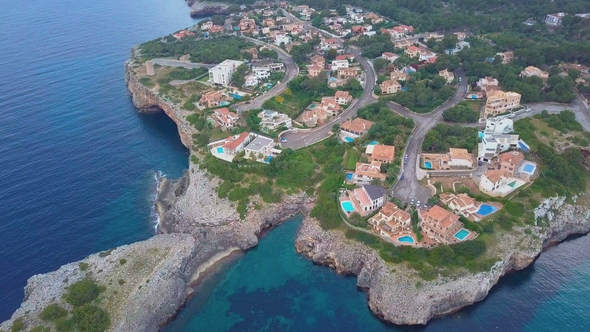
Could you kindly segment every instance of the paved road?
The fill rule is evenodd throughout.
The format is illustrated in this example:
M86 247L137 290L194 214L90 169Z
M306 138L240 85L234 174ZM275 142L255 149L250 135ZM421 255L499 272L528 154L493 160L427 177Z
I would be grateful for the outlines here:
M355 116L359 109L377 100L373 95L373 91L377 80L377 76L372 63L362 56L361 49L353 46L348 51L355 56L355 60L360 63L363 71L365 85L362 95L357 99L337 117L320 127L310 130L297 130L284 133L280 138L284 138L288 141L280 144L285 148L299 149L316 143L330 136L333 124L337 123L341 123ZM314 30L329 36L333 37L342 42L342 39L322 30L320 30L310 25L310 23L301 21L289 14L288 16L296 22L303 24L309 29Z
M260 41L252 38L245 38L257 44L268 46L276 50L279 56L279 61L285 63L285 77L279 83L262 95L247 103L246 102L235 104L233 108L240 112L253 109L261 108L263 103L268 100L283 93L287 88L287 84L299 74L299 69L292 57L278 46Z
M387 104L393 111L399 114L413 119L417 123L413 135L409 138L405 153L408 155L408 164L403 168L404 179L397 181L391 189L391 195L403 201L409 202L413 198L425 202L431 195L431 191L419 183L417 177L417 171L422 144L427 133L432 128L443 121L442 116L443 111L456 105L463 100L464 96L467 91L467 82L463 69L456 69L455 74L462 79L455 93L452 97L432 112L425 114L421 114L415 113L400 105L391 102Z
M201 68L212 68L217 65L215 64L210 64L196 63L188 62L177 60L158 58L154 58L156 59L152 59L152 63L160 65L162 66L175 67L183 67L188 69Z

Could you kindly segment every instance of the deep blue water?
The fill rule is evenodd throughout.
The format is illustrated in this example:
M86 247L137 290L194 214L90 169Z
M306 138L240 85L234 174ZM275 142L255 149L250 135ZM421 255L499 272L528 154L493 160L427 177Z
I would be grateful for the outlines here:
M54 270L63 264L80 259L94 252L148 238L154 234L154 220L151 209L157 171L177 178L188 165L186 149L181 145L174 123L163 115L138 115L127 93L124 78L124 65L132 46L193 24L183 0L77 1L73 0L27 1L0 0L0 168L0 321L7 319L20 304L27 279L35 274Z
M31 1L23 2L0 0L0 173L0 320L7 319L20 304L27 278L37 273L44 273L94 252L148 238L153 234L154 218L151 214L156 172L160 171L171 177L178 177L187 166L187 152L180 143L174 124L163 115L137 115L124 86L123 67L131 46L193 24L183 0L142 0L85 2L70 0ZM279 330L306 331L381 331L590 331L590 237L580 237L549 249L532 267L504 278L486 300L449 317L435 320L426 327L396 327L379 322L368 310L364 294L355 288L355 278L339 276L326 267L317 266L294 252L293 243L299 221L295 220L284 224L262 239L259 245L234 263L228 264L207 281L174 323L169 326L168 331Z

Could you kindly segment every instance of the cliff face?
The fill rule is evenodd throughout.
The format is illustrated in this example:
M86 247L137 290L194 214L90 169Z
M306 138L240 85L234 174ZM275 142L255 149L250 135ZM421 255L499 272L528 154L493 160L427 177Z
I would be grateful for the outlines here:
M192 144L192 135L197 131L185 119L190 113L184 110L170 102L160 97L155 89L150 89L138 82L133 69L133 62L129 61L126 65L125 77L128 89L130 91L134 105L141 111L146 112L154 112L163 111L176 123L182 143L188 148L190 148Z
M81 261L64 265L56 271L31 277L25 289L25 298L20 307L9 320L0 325L0 330L9 331L14 321L19 318L25 322L27 330L39 325L51 326L39 319L39 313L50 304L57 303L70 311L71 308L62 298L68 286L86 277L90 277L106 289L100 296L100 305L111 313L111 331L158 331L160 325L166 322L184 302L191 289L187 286L194 269L193 261L197 253L194 237L184 234L168 234L156 236L148 240L120 247L112 251L92 255ZM87 264L87 268L81 268L81 263Z
M191 17L200 17L216 15L221 15L228 14L228 10L229 5L223 3L217 2L200 2L196 0L186 0L187 4L191 7L190 12Z
M543 228L536 226L533 236L517 229L513 232L503 235L503 241L492 249L500 259L491 270L483 273L469 274L453 278L442 278L429 282L422 281L413 269L403 264L391 265L382 260L375 251L361 244L347 239L340 233L323 231L315 220L311 219L306 220L300 230L296 242L297 251L306 255L317 263L330 266L340 273L357 275L357 285L368 291L370 309L382 319L397 324L426 324L431 318L453 312L483 299L502 276L513 270L519 270L529 266L548 244L565 239L568 235L589 233L590 229L590 208L577 205L565 204L563 198L546 200L542 206L536 209L537 217L549 219L549 225Z

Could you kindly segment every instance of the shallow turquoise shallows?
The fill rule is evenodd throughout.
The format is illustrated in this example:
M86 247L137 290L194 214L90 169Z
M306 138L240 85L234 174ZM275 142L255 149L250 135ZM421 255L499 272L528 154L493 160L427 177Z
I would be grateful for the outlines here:
M469 231L465 229L462 229L459 231L454 235L458 240L463 241L470 233Z
M412 237L407 235L400 237L397 239L399 242L408 243L414 243L414 241Z
M497 209L497 207L487 204L481 204L481 205L476 213L482 216L486 216L496 211Z

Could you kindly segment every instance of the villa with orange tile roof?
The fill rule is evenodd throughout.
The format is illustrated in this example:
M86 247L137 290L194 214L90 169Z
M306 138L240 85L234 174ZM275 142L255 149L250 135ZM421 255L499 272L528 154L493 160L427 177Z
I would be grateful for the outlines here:
M379 86L380 89L382 94L393 94L398 92L402 90L402 85L396 80L387 80L382 82Z
M224 27L220 25L214 25L210 27L209 30L210 33L220 33L224 32Z
M413 43L411 41L407 40L403 40L401 41L397 41L394 43L394 47L396 48L407 49L412 46L413 46Z
M341 133L345 134L345 136L349 136L355 138L362 136L367 133L373 124L373 122L360 118L356 118L353 120L349 120L344 122L340 125L340 129Z
M525 184L527 182L522 180L512 177L503 170L489 170L481 176L479 184L479 190L484 193L490 196L495 197L504 197L509 194L513 192L518 188Z
M323 67L317 64L307 65L308 76L311 77L316 77L320 75L324 70Z
M446 244L459 242L460 241L453 236L462 229L463 225L459 220L459 216L437 205L435 205L428 210L421 212L421 226L424 234L429 237L440 243Z
M316 107L315 109L311 110L307 110L303 112L299 118L306 126L311 127L318 125L318 123L322 123L327 119L328 115L328 113L324 110L320 108Z
M336 98L328 96L329 97L322 97L321 103L315 108L323 109L327 114L331 116L335 116L338 115L339 111L341 110L341 106L336 102Z
M476 206L477 203L474 199L463 193L458 194L446 193L441 193L439 196L440 201L444 204L448 206L452 211L464 216L475 221L479 221L481 219L476 216L478 209Z
M364 163L356 162L355 172L353 176L352 181L359 184L369 184L373 179L386 180L386 174L382 173L380 167L381 163L377 162L368 163Z
M381 57L381 58L386 60L392 63L400 56L394 53L388 52L384 52Z
M366 154L368 154L370 162L389 163L393 163L395 158L395 146L386 145L380 144L373 145L368 145L366 149Z
M527 66L522 72L521 70L520 76L523 77L529 77L536 76L540 78L544 81L548 80L549 74L549 73L538 68L533 66Z
M204 94L200 97L199 104L206 108L208 108L215 107L220 105L222 100L222 94L218 91L209 91Z
M418 57L421 52L421 50L419 47L412 45L411 45L403 52L410 57Z
M343 105L347 105L351 102L353 98L348 91L337 91L335 94L335 99L338 104Z
M508 51L506 52L496 53L496 55L500 56L502 59L502 63L505 64L511 63L514 59L514 54L512 51Z
M172 35L177 39L181 39L185 37L192 36L196 35L191 31L189 30L183 30L176 33Z
M499 165L499 169L503 171L510 176L514 176L515 171L517 170L520 164L524 159L523 153L519 151L511 151L500 154L497 158L497 162Z
M346 79L353 78L357 77L358 73L358 69L356 68L351 68L353 67L349 68L344 68L338 69L337 74L338 77L342 79Z
M315 64L319 65L323 67L325 66L325 60L323 56L319 55L315 55L310 58L310 62L313 64Z
M521 94L514 92L504 92L500 90L492 91L490 92L488 88L486 92L487 96L484 115L487 117L505 113L519 106L521 99Z
M468 153L469 152L465 149L453 148L449 148L449 152L448 154L449 158L448 165L451 168L473 168L473 159L472 155Z
M454 79L454 73L452 72L450 72L446 69L439 71L439 75L445 78L447 82L447 83L451 83Z
M216 123L223 127L229 128L235 126L239 117L236 113L230 112L228 108L219 108L221 109L216 109L215 108L214 113L211 117Z
M398 232L404 230L409 231L411 228L411 218L410 214L400 208L392 202L386 202L383 206L380 211L368 220L368 223L372 225L372 227L378 231L381 236L389 237Z

